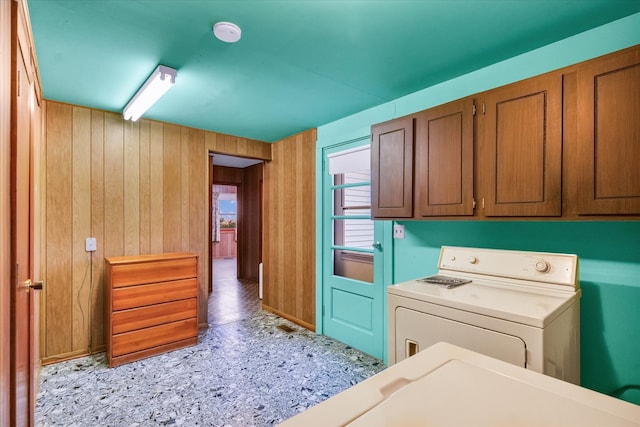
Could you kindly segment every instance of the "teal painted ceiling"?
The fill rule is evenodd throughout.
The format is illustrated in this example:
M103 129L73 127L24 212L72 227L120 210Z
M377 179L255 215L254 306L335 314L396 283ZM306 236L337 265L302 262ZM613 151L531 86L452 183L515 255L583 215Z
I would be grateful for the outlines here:
M119 113L158 64L178 69L176 85L145 114L146 118L267 141L273 141L332 121L640 11L640 0L313 0L28 0L37 54L45 98ZM242 27L242 39L234 45L221 42L212 35L212 25L219 21L230 21Z

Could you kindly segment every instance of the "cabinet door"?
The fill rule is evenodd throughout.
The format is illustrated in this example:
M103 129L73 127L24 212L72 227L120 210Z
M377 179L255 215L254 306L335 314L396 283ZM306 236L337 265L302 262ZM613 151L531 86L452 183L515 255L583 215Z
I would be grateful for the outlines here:
M473 99L462 99L421 112L416 118L415 165L415 186L417 210L416 217L456 215L473 215L473 111L474 107Z
M372 126L371 162L372 204L372 218L410 218L413 214L413 157L414 121L412 117L406 117L379 124Z
M640 48L629 50L592 61L578 68L577 73L578 127L578 159L580 166L579 194L581 198L579 210L580 214L640 214Z
M488 92L484 102L485 113L482 119L482 139L479 144L479 169L483 179L481 194L485 216L561 216L562 96L562 76L558 72L533 78Z

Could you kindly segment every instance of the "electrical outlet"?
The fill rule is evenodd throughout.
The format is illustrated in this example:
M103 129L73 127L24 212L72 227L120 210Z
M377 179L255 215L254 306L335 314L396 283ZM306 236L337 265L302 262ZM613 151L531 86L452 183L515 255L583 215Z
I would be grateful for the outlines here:
M85 250L88 252L95 252L97 247L96 238L90 237L88 238L86 238L85 245Z
M393 227L393 238L396 239L404 239L405 237L405 226L402 224L394 224Z

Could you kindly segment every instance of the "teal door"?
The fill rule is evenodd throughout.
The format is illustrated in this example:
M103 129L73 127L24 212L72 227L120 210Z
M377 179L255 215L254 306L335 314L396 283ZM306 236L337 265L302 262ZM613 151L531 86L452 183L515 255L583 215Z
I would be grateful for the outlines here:
M386 357L385 296L383 281L383 223L371 220L370 171L369 138L341 145L322 149L323 162L322 183L322 273L321 316L323 333L382 360Z

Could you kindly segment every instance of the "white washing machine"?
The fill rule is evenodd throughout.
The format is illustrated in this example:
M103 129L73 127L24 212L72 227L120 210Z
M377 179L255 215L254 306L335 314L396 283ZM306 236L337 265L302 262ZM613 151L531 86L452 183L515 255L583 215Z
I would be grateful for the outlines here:
M457 247L441 247L437 275L430 278L416 279L388 287L388 357L390 366L438 342L443 341L459 346L538 372L576 384L580 384L580 325L578 259L576 255Z
M436 344L282 423L282 427L349 426L375 427L416 426L446 427L455 426L586 427L640 427L640 406L618 399L453 345L441 342Z

